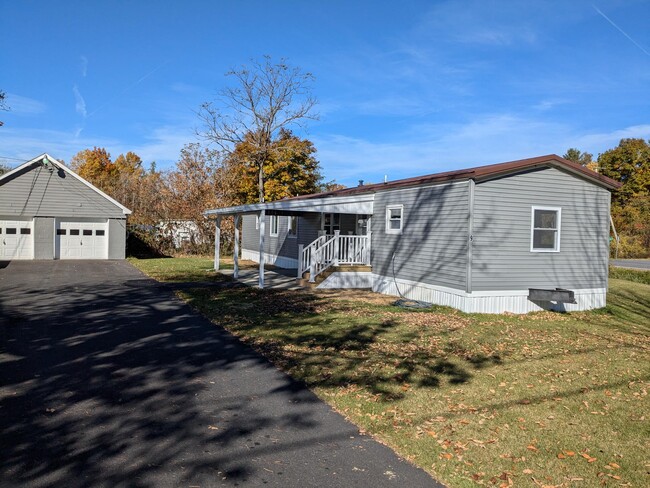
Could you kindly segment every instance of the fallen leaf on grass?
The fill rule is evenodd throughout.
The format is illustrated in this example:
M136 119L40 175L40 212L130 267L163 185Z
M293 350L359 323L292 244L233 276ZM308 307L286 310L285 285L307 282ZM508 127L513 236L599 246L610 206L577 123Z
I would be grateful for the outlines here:
M449 460L453 458L453 454L449 453L444 453L440 454L440 456L441 460L443 458Z
M527 449L531 451L536 452L538 451L538 448L535 446L531 444L527 446Z
M592 463L596 461L597 459L593 457L586 453L582 453L581 456L586 459L588 463Z
M523 474L532 474L533 472L532 470L527 468L522 471Z

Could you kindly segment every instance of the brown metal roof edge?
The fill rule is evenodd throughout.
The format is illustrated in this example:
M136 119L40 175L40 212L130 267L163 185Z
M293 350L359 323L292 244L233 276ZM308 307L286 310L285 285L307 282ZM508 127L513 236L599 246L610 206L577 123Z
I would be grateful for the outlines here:
M594 182L611 189L621 188L622 183L607 177L578 164L554 154L489 165L480 166L467 169L444 172L397 180L385 183L370 184L327 192L299 196L285 199L291 200L319 198L352 195L373 192L389 189L413 186L424 184L467 179L496 177L527 169L551 165L558 168L567 170L576 174L581 175Z

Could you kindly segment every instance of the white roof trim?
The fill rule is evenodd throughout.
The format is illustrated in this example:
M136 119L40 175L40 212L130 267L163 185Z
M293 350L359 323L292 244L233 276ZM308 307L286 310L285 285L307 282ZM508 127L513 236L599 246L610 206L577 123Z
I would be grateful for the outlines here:
M24 168L46 157L51 162L76 179L109 201L117 206L122 210L124 215L128 215L133 212L115 200L81 177L72 170L48 154L44 153L26 162L14 169L0 176L0 182L11 175L20 171Z
M205 211L203 215L210 216L227 215L258 212L262 210L270 210L312 212L372 214L373 210L374 194L368 193L359 195L335 197L310 198L290 200L281 200L272 202L251 204L213 209Z

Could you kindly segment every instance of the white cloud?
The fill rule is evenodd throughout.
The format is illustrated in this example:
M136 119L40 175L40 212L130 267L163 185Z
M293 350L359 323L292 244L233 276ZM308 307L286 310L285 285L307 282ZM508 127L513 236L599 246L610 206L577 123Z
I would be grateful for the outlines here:
M86 135L82 136L82 126L70 131L31 129L19 129L4 127L0 131L0 146L4 150L2 155L27 161L39 154L46 152L56 158L68 162L79 151L97 146L105 148L111 155L113 159L128 151L132 151L139 155L146 164L153 161L158 162L158 169L168 169L175 163L182 147L187 143L196 141L196 137L193 133L191 126L177 126L169 125L152 129L149 133L144 136L141 143L131 143L113 138L97 137Z
M69 162L72 156L81 150L94 147L109 147L116 142L110 139L89 137L81 138L76 135L77 131L71 132L55 130L3 128L0 132L0 145L9 157L21 159L26 161L40 154L46 152L56 158Z
M7 97L6 102L9 107L12 114L17 115L37 115L45 112L47 107L44 103L32 98L25 97L11 93L7 93Z
M650 138L650 125L637 125L606 132L587 132L563 123L552 122L511 114L493 114L462 124L445 124L422 126L413 126L406 132L401 133L388 140L376 141L331 134L313 138L327 180L334 179L343 184L354 185L359 178L369 182L382 181L385 174L391 180L445 171L508 161L554 153L561 155L570 147L597 154L617 145L621 138L630 137Z
M86 103L78 88L76 84L73 87L73 91L75 98L75 108L76 112L84 118L88 117L87 116Z
M455 0L437 3L423 18L418 28L419 33L430 34L454 42L492 46L519 46L523 44L533 44L537 42L538 36L536 31L530 24L531 8L525 10L519 2L501 2L499 8L495 8L494 3L481 0L468 0L462 1ZM541 9L532 7L533 11Z

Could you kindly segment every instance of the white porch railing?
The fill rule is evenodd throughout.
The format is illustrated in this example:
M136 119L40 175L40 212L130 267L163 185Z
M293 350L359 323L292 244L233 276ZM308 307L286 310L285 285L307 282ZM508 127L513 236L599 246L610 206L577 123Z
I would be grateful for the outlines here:
M309 281L314 282L316 277L331 266L348 265L370 265L370 235L341 235L336 230L334 236L328 236L322 235L306 247L299 245L298 261L298 278L302 278L305 272L310 272Z

